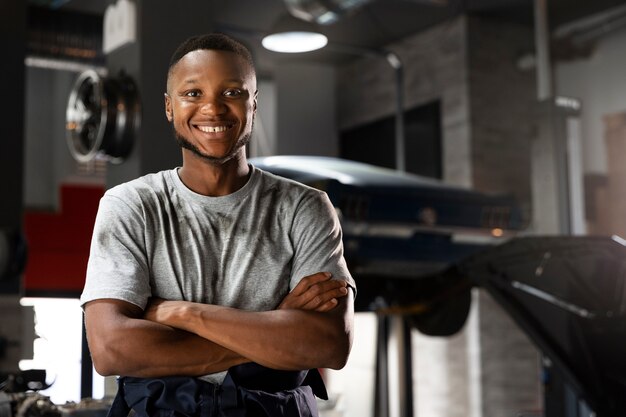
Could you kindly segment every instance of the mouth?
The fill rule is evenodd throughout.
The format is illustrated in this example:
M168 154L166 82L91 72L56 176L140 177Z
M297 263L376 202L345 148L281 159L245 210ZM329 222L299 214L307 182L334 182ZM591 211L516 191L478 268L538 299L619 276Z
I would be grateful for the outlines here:
M194 127L202 132L207 133L219 133L224 132L230 129L235 125L231 123L224 123L226 124L207 126L209 125L194 125Z

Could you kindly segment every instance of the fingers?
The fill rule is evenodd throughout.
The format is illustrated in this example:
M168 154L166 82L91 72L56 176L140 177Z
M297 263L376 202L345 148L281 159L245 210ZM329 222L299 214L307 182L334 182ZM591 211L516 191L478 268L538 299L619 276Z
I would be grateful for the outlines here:
M320 312L326 312L331 310L337 306L338 302L337 298L333 298L324 304L314 309L315 311Z
M299 309L322 312L328 311L334 308L338 303L338 299L347 295L348 291L346 282L342 280L335 280L331 279L331 274L327 273L318 273L303 278L285 298L278 307L280 309Z
M337 305L337 299L345 296L348 291L343 281L333 281L331 284L339 283L339 286L335 285L331 286L325 283L316 285L309 290L303 297L304 304L303 308L310 310L315 310L320 311L319 308L330 309ZM307 295L310 298L304 299ZM331 305L327 305L330 301Z
M335 280L329 280L325 281L319 282L308 287L306 291L299 296L302 304L311 308L311 304L320 305L332 298L345 295L344 291L346 285L345 281Z
M294 295L300 295L306 292L311 286L324 281L330 280L331 274L327 272L320 272L315 274L304 277L300 281L294 288L291 292Z

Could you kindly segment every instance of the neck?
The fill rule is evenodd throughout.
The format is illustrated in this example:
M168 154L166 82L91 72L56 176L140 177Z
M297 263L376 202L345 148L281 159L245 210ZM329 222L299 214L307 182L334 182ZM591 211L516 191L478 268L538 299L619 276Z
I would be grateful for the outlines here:
M208 196L216 197L228 195L234 193L245 185L251 172L244 152L236 156L223 164L211 163L183 150L183 165L179 172L180 179L188 188L197 193Z

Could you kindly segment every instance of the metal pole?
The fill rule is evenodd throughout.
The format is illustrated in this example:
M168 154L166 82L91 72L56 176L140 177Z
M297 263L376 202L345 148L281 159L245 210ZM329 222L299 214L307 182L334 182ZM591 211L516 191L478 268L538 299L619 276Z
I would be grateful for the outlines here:
M396 103L395 130L395 149L396 169L402 172L406 171L404 119L404 82L403 65L398 55L392 52L388 52L386 57L395 72Z
M377 315L377 343L376 356L374 409L376 417L389 417L389 400L388 355L389 329L389 317L385 315Z
M547 10L547 0L534 0L535 43L536 47L537 91L537 96L539 101L543 101L552 98L553 94L553 90L550 59L549 32Z
M405 385L404 386L405 395L404 402L404 417L414 417L413 392L413 369L412 350L411 331L411 327L406 318L407 317L402 316L403 335L404 345L404 370L403 368Z
M570 180L569 175L567 133L562 111L555 107L553 82L550 53L550 35L547 5L548 0L534 0L535 34L535 39L537 62L537 98L543 107L543 111L547 113L542 120L545 138L544 139L552 142L550 148L553 154L552 163L554 164L553 171L555 179L556 196L552 197L556 199L556 212L559 234L571 234L572 226L570 200Z
M404 315L399 314L390 316L390 329L389 340L395 344L396 362L392 364L397 367L397 394L393 399L397 401L399 417L413 417L413 386L412 381L413 377L412 370L412 360L411 329Z

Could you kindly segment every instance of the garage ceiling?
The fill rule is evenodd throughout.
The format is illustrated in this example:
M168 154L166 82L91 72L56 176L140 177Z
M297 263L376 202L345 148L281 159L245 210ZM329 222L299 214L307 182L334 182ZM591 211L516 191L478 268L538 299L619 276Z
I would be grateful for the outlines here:
M336 23L320 27L321 31L326 34L332 44L374 48L380 48L404 37L422 31L460 14L479 14L529 26L533 25L533 0L372 0L346 15ZM295 57L264 51L260 44L261 35L268 32L276 21L288 12L283 0L204 0L212 3L214 13L206 18L214 23L216 29L232 34L251 46L259 60L263 62L295 59L328 63L341 63L351 58L346 53L334 51L330 48L304 54L299 54ZM573 21L626 4L626 0L595 0L591 1L547 0L549 19L552 29ZM95 0L31 0L32 4L65 10L101 15L109 1Z

